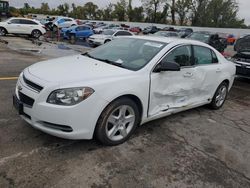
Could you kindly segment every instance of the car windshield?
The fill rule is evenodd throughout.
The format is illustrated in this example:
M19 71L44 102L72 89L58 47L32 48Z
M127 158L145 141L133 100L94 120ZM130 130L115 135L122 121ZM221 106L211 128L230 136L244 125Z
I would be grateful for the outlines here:
M82 54L84 55L97 60L127 69L135 71L140 69L150 62L151 59L164 48L167 44L165 43L154 41L142 39L134 38L129 38L125 37L123 38L119 38L112 41L93 50L88 53Z
M190 34L188 38L195 40L202 41L200 42L208 43L209 39L209 34L199 33L192 33L191 36Z
M160 31L155 33L152 35L161 36L167 36L168 34L169 33L165 32Z
M104 30L102 34L107 35L113 35L115 32L116 31L110 30Z

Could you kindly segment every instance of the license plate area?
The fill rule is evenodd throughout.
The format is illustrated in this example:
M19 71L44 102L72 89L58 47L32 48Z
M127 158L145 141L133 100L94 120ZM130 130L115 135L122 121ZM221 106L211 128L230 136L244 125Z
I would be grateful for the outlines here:
M13 104L14 108L18 111L19 115L23 115L24 114L23 109L23 104L14 94L13 96Z

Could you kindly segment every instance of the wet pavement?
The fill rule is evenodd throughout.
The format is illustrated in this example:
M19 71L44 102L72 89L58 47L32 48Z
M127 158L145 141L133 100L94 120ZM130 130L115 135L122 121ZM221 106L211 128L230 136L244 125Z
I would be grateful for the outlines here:
M205 106L177 114L148 123L138 128L130 140L124 144L114 147L104 147L94 140L73 141L61 139L48 135L32 128L18 116L12 105L12 94L17 80L0 80L0 187L22 187L27 188L32 187L90 187L94 188L111 187L141 187L145 188L178 187L184 188L189 187L210 187L243 188L250 187L250 119L250 81L245 79L237 79L223 108L217 111L211 110ZM0 43L0 77L16 77L26 67L34 63L51 57L12 50Z

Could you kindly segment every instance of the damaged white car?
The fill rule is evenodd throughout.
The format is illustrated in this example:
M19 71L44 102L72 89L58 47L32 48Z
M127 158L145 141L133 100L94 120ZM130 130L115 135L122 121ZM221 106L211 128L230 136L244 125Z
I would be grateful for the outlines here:
M69 139L92 139L94 135L104 144L109 145L121 144L131 136L137 126L152 120L185 110L208 104L214 109L218 109L222 106L233 83L235 74L235 65L227 60L217 51L209 45L196 41L171 38L140 36L115 39L114 40L89 52L84 54L46 61L35 64L25 69L21 74L17 83L13 103L22 118L34 127L51 135Z

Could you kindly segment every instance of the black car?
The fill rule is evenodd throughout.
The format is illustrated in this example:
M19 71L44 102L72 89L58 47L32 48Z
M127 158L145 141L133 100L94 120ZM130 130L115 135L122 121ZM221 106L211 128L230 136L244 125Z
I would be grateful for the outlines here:
M153 34L159 31L160 29L155 26L148 26L150 27L146 27L143 31L143 34Z
M236 53L232 58L233 61L236 65L236 75L243 77L250 78L250 35L246 35L246 36L239 38L236 42L235 46L234 47L234 51L235 49Z
M184 38L188 36L192 33L193 33L193 29L189 28L181 28L180 30L179 28L178 34L179 32L179 37L182 38Z
M226 39L222 38L221 39L217 33L213 33L205 31L201 31L197 32L194 32L185 38L193 39L191 40L197 40L206 43L210 45L216 49L220 52L224 52L224 51L227 46L227 44Z

